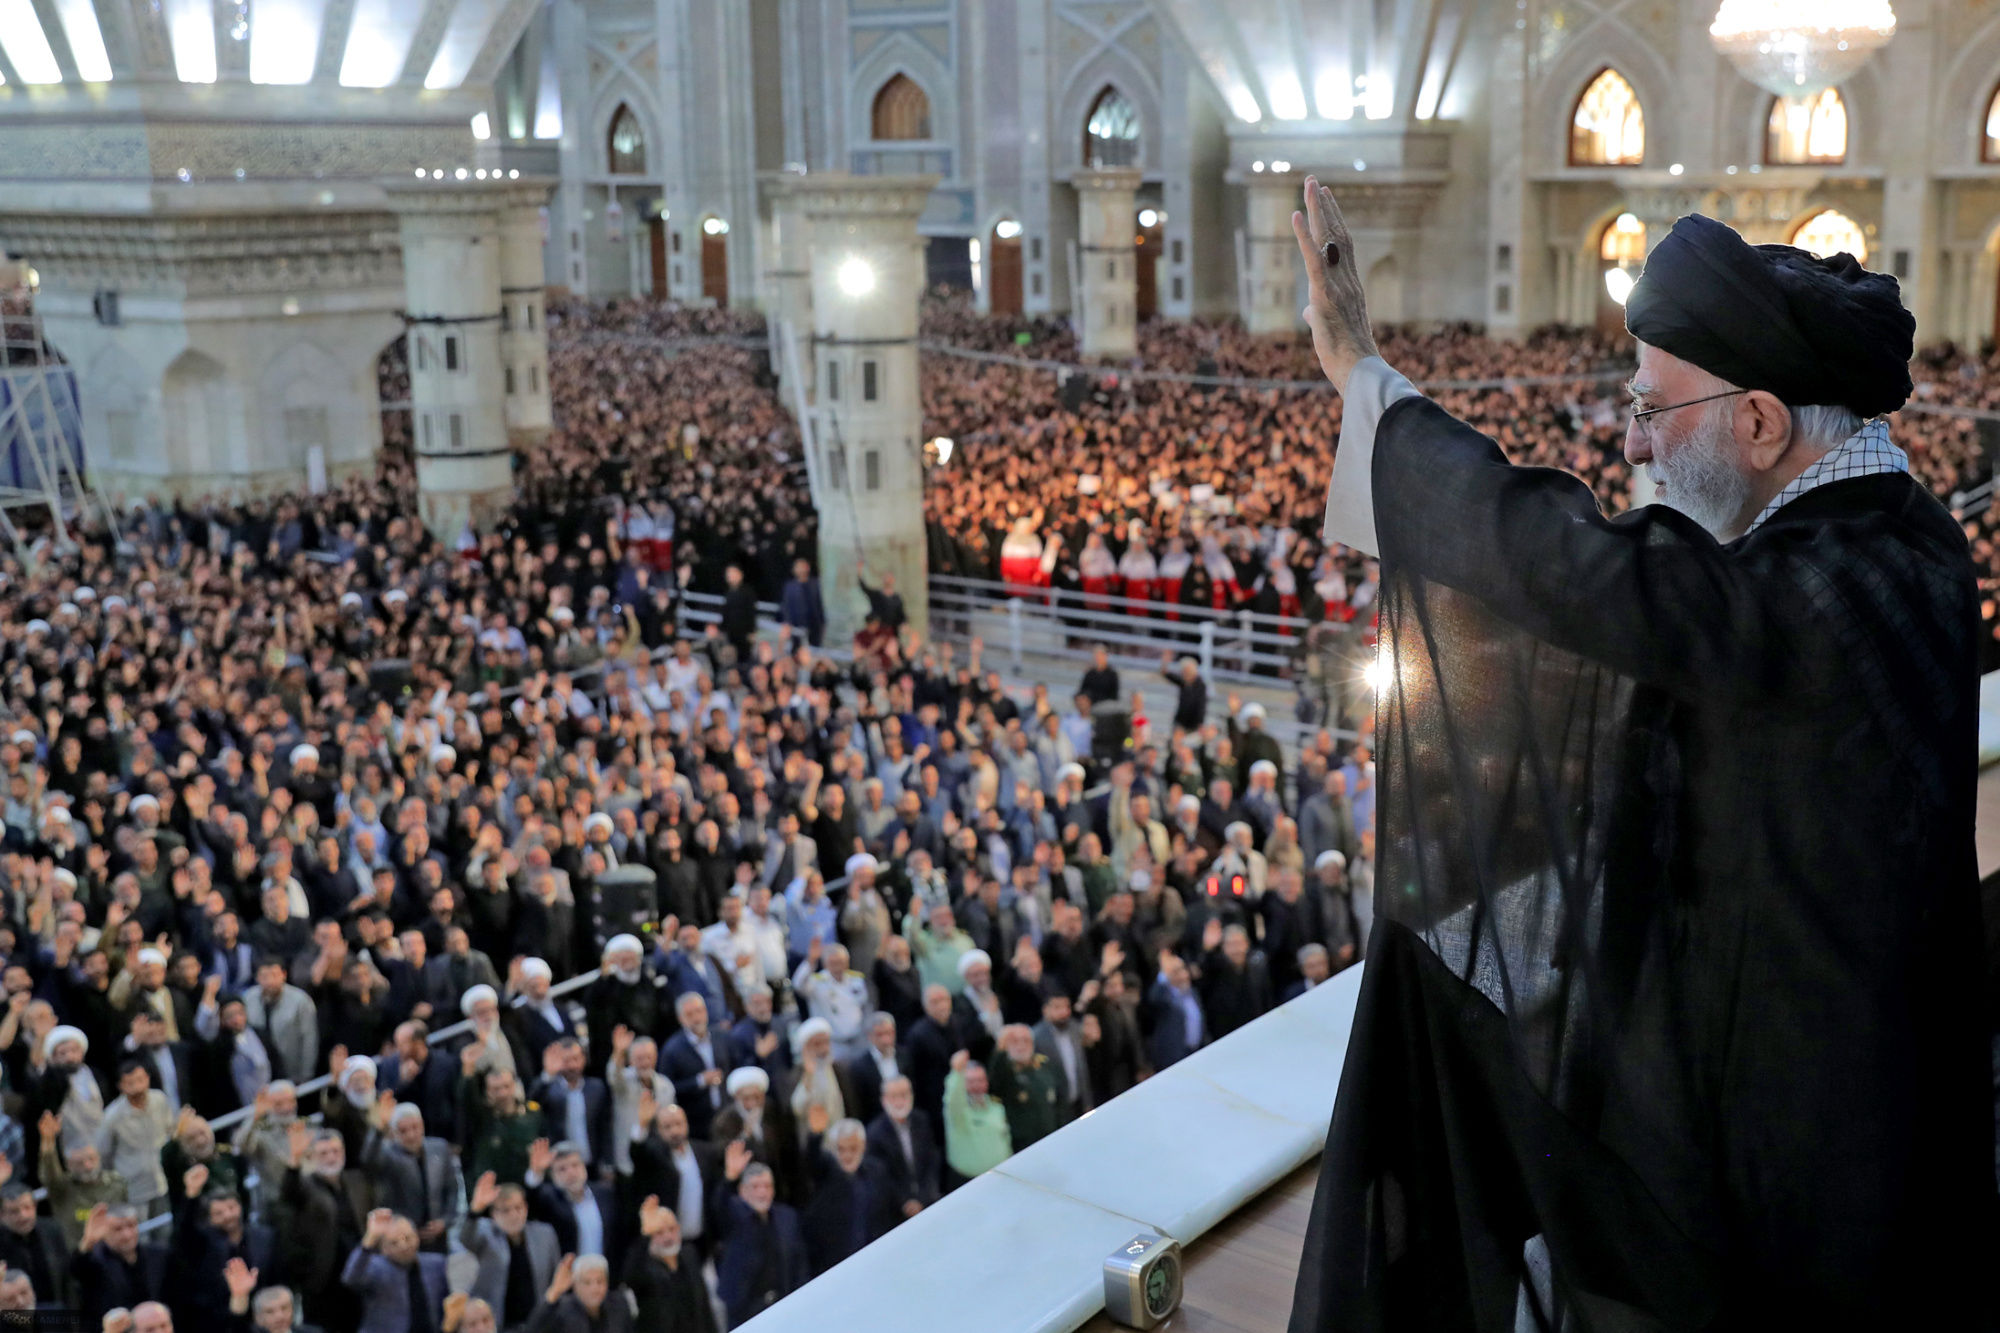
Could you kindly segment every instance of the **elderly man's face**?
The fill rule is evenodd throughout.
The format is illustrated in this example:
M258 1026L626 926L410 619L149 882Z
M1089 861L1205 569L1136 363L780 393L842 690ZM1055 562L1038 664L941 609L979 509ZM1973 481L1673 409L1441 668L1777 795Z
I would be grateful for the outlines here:
M419 1240L414 1226L406 1219L398 1219L390 1226L382 1241L382 1249L385 1256L398 1265L407 1266L415 1260L418 1252Z
M394 1123L394 1135L398 1144L407 1151L415 1153L421 1149L424 1137L425 1127L421 1114L411 1114L398 1117Z
M1721 539L1739 535L1758 491L1758 475L1776 464L1780 452L1749 449L1738 439L1738 425L1755 416L1741 394L1702 403L1694 401L1717 393L1721 387L1715 378L1676 357L1641 342L1638 369L1629 385L1635 409L1672 408L1629 423L1624 453L1631 466L1644 468L1657 488L1655 500L1680 511Z
M746 1176L739 1188L740 1197L759 1214L768 1213L774 1199L775 1189L772 1176L767 1172L760 1172L752 1176Z
M558 1187L573 1196L579 1194L587 1182L588 1169L580 1156L572 1153L565 1153L553 1163L551 1174Z
M319 1174L329 1178L337 1178L345 1169L344 1142L337 1136L331 1136L313 1143L311 1151L312 1157Z
M278 1288L278 1295L257 1306L256 1326L264 1333L289 1333L293 1327L294 1311L292 1298L288 1289ZM469 1320L461 1322L461 1333L471 1333Z
M528 1208L524 1197L507 1194L496 1201L490 1211L495 1223L504 1234L510 1237L517 1237L524 1231L528 1217Z
M172 1317L166 1307L154 1302L148 1302L135 1309L132 1333L173 1333Z
M588 1312L594 1313L603 1305L609 1289L608 1270L593 1266L576 1273L574 1281L575 1295Z

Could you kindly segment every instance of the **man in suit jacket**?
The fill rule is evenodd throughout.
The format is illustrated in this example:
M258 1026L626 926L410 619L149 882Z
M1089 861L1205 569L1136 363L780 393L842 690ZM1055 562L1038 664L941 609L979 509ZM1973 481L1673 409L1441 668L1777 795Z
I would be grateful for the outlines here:
M924 991L925 1017L911 1028L908 1039L908 1073L920 1108L927 1118L938 1143L942 1143L943 1092L951 1056L960 1049L969 1049L969 1044L962 1040L951 995L942 984L933 984Z
M257 967L258 985L244 997L246 1016L273 1060L274 1075L300 1083L318 1073L319 1027L316 1007L310 997L287 981L287 960L277 956L260 957Z
M816 1180L810 1203L803 1209L802 1226L813 1274L822 1273L889 1231L902 1220L901 1200L883 1162L867 1155L867 1133L859 1120L843 1119L834 1123L824 1135L810 1134L806 1148Z
M847 1107L849 1114L866 1125L880 1113L882 1088L888 1081L905 1075L906 1057L898 1045L895 1018L886 1012L876 1012L870 1020L867 1031L867 1048L858 1056L845 1063L848 1082L855 1095L855 1102Z
M578 1145L565 1141L551 1147L540 1140L531 1149L526 1185L532 1216L553 1226L564 1254L623 1255L625 1237L618 1202L612 1186L592 1180Z
M1145 1008L1148 1053L1154 1070L1163 1070L1205 1044L1208 1035L1200 994L1192 984L1186 962L1177 955L1163 952L1159 974L1148 993Z
M421 1020L411 1020L398 1025L393 1034L395 1053L382 1058L378 1065L376 1085L379 1091L393 1094L398 1104L415 1106L422 1114L424 1126L449 1142L456 1139L456 1064L447 1054L429 1047L429 1026Z
M867 1128L867 1152L884 1165L896 1202L899 1218L907 1218L939 1199L942 1153L923 1112L916 1108L909 1078L899 1077L883 1085L883 1110Z
M373 1207L371 1182L363 1171L347 1168L344 1141L338 1130L317 1129L300 1120L288 1128L288 1166L283 1175L273 1226L280 1238L280 1264L316 1320L334 1328L351 1324L358 1303L341 1279L341 1258L358 1245Z
M201 1329L218 1328L226 1321L231 1294L225 1275L230 1260L241 1259L247 1266L265 1272L276 1272L276 1234L267 1226L249 1223L241 1199L233 1190L215 1185L205 1165L195 1164L169 1185L174 1211L173 1265L169 1305L184 1327Z
M191 1047L185 1042L169 1041L164 1021L158 1012L143 1004L133 1009L131 1032L126 1041L127 1052L146 1068L152 1088L160 1091L166 1097L170 1112L177 1115L181 1107L195 1103L200 1078Z
M779 816L776 834L765 842L761 881L776 894L782 894L794 880L802 878L808 871L818 871L819 855L817 845L813 838L800 832L798 815L790 810Z
M728 1073L743 1061L728 1033L710 1027L706 1001L696 992L683 993L675 1005L681 1028L667 1043L661 1053L660 1068L674 1084L676 1100L686 1111L692 1135L709 1139L713 1118L728 1101L723 1087Z
M792 1207L776 1201L776 1184L767 1165L752 1162L746 1145L732 1142L726 1151L724 1184L713 1203L720 1243L716 1265L718 1291L734 1329L804 1284L811 1274L800 1218Z
M30 1278L38 1303L51 1306L74 1303L69 1276L70 1262L68 1247L61 1228L53 1219L38 1217L35 1195L26 1183L13 1179L0 1189L0 1261L9 1273L24 1273Z
M457 1220L461 1190L458 1162L445 1139L425 1136L426 1122L422 1111L414 1104L393 1102L391 1094L383 1093L383 1101L394 1106L387 1116L387 1133L372 1127L365 1138L360 1162L371 1179L375 1202L415 1224L423 1249L444 1254L451 1228Z
M447 1288L445 1256L421 1251L417 1231L411 1220L385 1208L372 1211L361 1241L348 1256L341 1280L359 1299L362 1311L357 1333L408 1333L414 1329L441 1329ZM426 1303L425 1313L412 1308L418 1298Z
M1073 1000L1066 991L1051 990L1042 1002L1042 1020L1032 1028L1035 1051L1046 1057L1049 1066L1057 1075L1065 1122L1091 1110L1096 1103L1089 1074L1084 1026L1075 1020ZM1086 986L1094 999L1096 982Z
M580 1151L587 1166L612 1162L610 1093L603 1079L585 1075L586 1057L582 1046L574 1036L565 1036L550 1044L543 1052L543 1075L530 1095L540 1103L544 1136L553 1141L568 1141Z
M479 1264L470 1293L491 1305L499 1328L512 1329L532 1315L536 1304L550 1283L563 1253L553 1227L530 1219L526 1192L517 1185L500 1185L490 1171L476 1181L469 1202L469 1210L459 1229L459 1241Z
M117 1308L131 1309L147 1301L162 1301L166 1298L171 1257L165 1246L139 1243L138 1210L129 1204L111 1208L94 1209L86 1223L78 1251L71 1260L71 1272L80 1307L90 1327L97 1327L107 1311Z
M676 1104L660 1105L647 1134L632 1144L632 1169L627 1182L626 1227L632 1227L639 1201L651 1197L673 1211L683 1244L705 1257L712 1237L706 1215L708 1202L723 1174L723 1150L719 1145L690 1138L686 1112Z

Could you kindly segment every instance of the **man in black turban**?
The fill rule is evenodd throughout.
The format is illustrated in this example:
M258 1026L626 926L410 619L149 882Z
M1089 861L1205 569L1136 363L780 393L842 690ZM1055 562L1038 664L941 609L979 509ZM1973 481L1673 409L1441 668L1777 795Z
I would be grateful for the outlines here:
M1425 399L1376 356L1351 242L1330 193L1307 181L1308 219L1294 217L1313 292L1307 316L1323 368L1346 399L1326 536L1381 555L1381 640L1389 665L1378 703L1376 921L1297 1288L1292 1330L1560 1330L1994 1328L1992 1260L2000 1251L1975 855L1977 594L1963 533L1918 482L1879 417L1908 396L1912 325L1891 278L1785 247L1752 247L1720 223L1688 217L1657 247L1627 306L1640 357L1625 456L1659 482L1661 502L1609 520L1574 476L1511 466L1497 446Z

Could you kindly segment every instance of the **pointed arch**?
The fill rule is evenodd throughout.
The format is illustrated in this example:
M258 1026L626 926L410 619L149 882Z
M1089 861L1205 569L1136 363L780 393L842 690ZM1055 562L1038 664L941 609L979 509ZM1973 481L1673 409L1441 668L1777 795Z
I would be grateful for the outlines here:
M1838 87L1830 87L1804 97L1770 98L1765 132L1764 163L1771 165L1838 165L1847 161L1849 145L1849 119L1846 101Z
M930 98L921 85L906 73L899 71L882 84L871 104L871 137L878 141L919 141L932 139Z
M1106 84L1094 97L1084 118L1082 152L1085 165L1091 167L1129 167L1138 165L1142 155L1143 127L1137 108L1116 84Z
M1635 87L1617 68L1605 65L1591 78L1577 98L1570 117L1569 164L1573 166L1640 166L1646 158L1645 114Z
M204 353L189 347L168 366L162 380L163 427L167 474L178 476L202 476L230 470L225 464L232 452L230 420L233 396L223 364Z
M606 134L606 150L607 172L614 175L646 175L648 166L646 133L640 118L628 102L620 102L611 116Z
M1833 208L1823 208L1812 213L1791 233L1790 244L1823 258L1839 253L1851 254L1858 262L1866 263L1869 254L1866 236L1860 224L1847 215Z

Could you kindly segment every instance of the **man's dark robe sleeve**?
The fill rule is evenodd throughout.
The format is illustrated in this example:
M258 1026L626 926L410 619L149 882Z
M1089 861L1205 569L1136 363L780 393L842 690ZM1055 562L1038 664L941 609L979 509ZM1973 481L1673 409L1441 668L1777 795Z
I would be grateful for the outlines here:
M1608 520L1573 476L1509 465L1497 446L1425 400L1405 399L1383 413L1371 467L1382 566L1381 643L1392 668L1378 704L1377 920L1298 1285L1292 1331L1988 1326L1995 1214L1989 1049L1981 1005L1973 831L1977 599L1964 539L1949 515L1905 474L1846 479L1809 490L1748 537L1723 547L1680 514L1656 507Z

